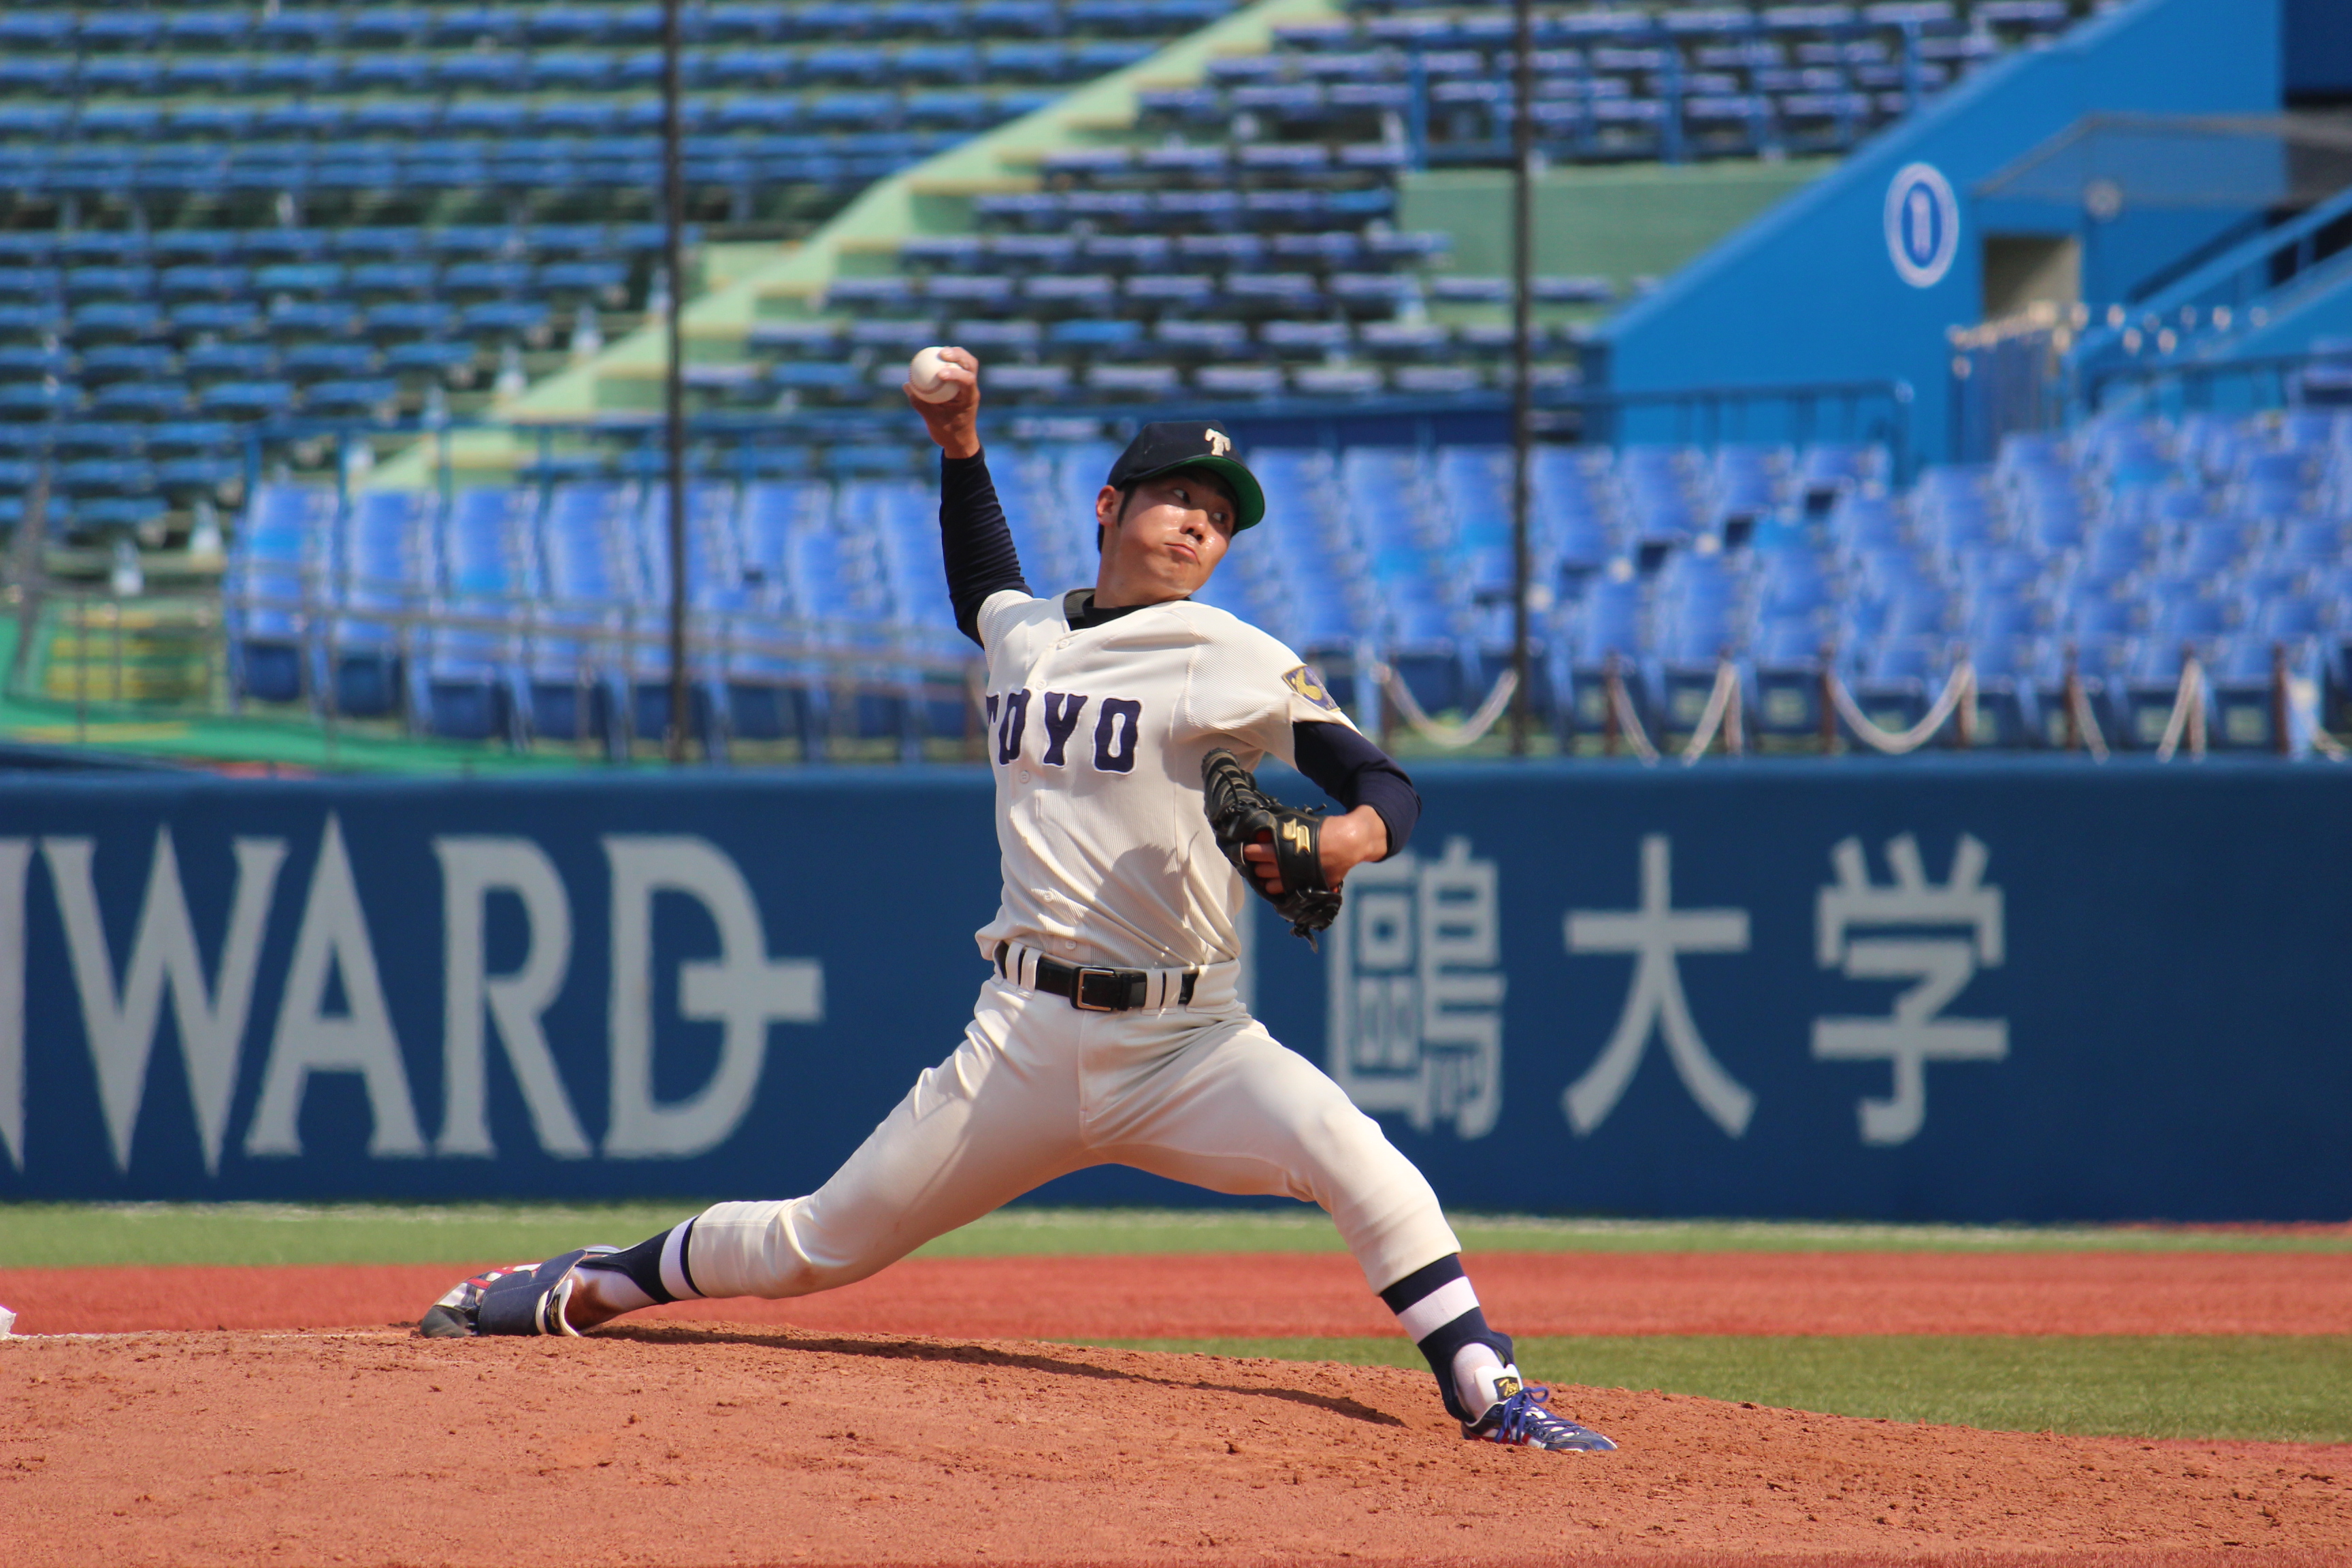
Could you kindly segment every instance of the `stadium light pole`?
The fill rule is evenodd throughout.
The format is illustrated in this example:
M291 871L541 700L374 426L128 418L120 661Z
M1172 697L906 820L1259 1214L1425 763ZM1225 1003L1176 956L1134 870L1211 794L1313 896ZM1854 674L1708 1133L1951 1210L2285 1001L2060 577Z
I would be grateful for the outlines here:
M687 758L688 683L687 670L687 531L682 309L685 294L683 255L685 183L682 157L682 100L680 83L681 0L664 0L662 92L665 223L665 264L668 279L667 316L666 439L667 508L667 552L670 575L668 720L664 740L668 763L681 765Z
M1532 110L1534 77L1532 0L1514 0L1515 27L1513 143L1514 267L1514 381L1512 412L1513 504L1512 518L1513 583L1512 668L1516 682L1510 707L1509 747L1512 756L1524 756L1528 751L1530 705L1529 610L1532 390L1533 161L1535 149Z

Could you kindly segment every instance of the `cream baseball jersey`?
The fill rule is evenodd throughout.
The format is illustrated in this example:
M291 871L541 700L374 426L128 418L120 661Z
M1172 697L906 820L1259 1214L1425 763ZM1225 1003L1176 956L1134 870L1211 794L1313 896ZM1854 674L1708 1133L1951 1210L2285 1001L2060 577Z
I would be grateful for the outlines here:
M1004 939L1076 963L1149 968L1191 967L1237 957L1236 917L1249 891L1215 846L1202 810L1202 758L1215 746L1228 747L1253 770L1268 753L1292 763L1294 724L1349 722L1295 653L1277 639L1222 610L1183 599L1139 608L1097 625L1073 626L1069 601L1004 591L989 596L977 617L988 670L984 700L1003 868L1003 900L995 918L977 934L984 956Z

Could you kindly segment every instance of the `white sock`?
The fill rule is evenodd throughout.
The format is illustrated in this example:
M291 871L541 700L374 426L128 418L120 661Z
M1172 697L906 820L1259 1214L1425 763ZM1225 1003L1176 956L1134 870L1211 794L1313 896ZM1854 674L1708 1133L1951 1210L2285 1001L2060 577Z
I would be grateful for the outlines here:
M1462 1345L1454 1355L1451 1368L1457 1397L1462 1406L1475 1417L1508 1394L1497 1391L1497 1383L1507 1377L1516 1384L1519 1377L1516 1367L1503 1363L1495 1350L1487 1344L1475 1342Z
M573 1272L575 1296L613 1312L626 1312L655 1304L655 1300L618 1269L576 1266Z

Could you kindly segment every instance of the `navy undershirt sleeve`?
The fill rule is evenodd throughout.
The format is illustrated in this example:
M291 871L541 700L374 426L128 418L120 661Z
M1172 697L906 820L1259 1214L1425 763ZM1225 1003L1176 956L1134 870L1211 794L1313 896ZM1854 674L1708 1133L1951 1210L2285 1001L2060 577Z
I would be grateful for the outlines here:
M982 453L961 459L942 455L940 513L947 584L959 630L976 643L981 643L977 616L989 596L1008 589L1029 594L1011 533Z
M1395 761L1350 726L1335 721L1300 721L1293 724L1294 753L1298 771L1348 809L1370 805L1382 819L1388 830L1390 857L1402 851L1417 822L1422 802L1411 780Z

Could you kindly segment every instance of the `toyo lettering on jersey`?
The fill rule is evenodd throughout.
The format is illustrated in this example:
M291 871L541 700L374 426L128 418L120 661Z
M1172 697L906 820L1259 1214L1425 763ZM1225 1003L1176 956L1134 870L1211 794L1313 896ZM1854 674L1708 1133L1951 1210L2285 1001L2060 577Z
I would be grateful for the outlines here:
M1059 768L1073 764L1070 742L1090 714L1091 748L1082 744L1076 753L1079 763L1104 773L1132 773L1143 721L1143 704L1139 700L1113 696L1097 701L1087 694L1049 691L1034 694L1041 721L1035 761L1044 767ZM1000 766L1011 766L1024 758L1024 742L1030 738L1028 721L1034 693L1023 690L985 695L984 709L988 725L995 739L995 762Z
M1271 636L1214 607L1182 599L1137 608L1096 624L1076 625L1064 600L1003 591L985 601L978 618L989 665L983 705L995 774L1003 889L998 915L977 934L983 954L1003 941L1034 946L1067 962L1129 967L1186 967L1235 960L1244 889L1215 848L1202 805L1201 760L1213 747L1228 746L1252 769L1270 755L1295 766L1293 727L1297 722L1349 722L1296 653Z

